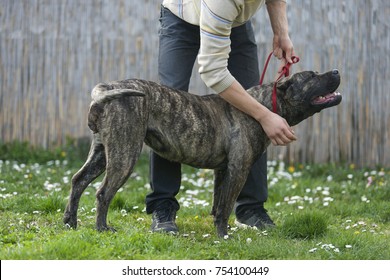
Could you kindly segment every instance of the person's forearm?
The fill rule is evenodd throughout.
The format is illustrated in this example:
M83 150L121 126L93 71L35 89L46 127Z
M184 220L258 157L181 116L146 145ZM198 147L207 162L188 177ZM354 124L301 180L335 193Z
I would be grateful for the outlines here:
M287 62L292 63L292 57L294 54L294 50L293 45L289 37L288 30L288 24L286 12L286 3L283 1L267 1L267 8L273 32L274 32L273 45L273 53L278 59L282 59L282 64L285 64ZM278 72L280 72L282 68L280 68Z
M234 81L232 85L223 91L219 94L223 99L238 109L243 112L254 118L256 121L260 122L269 111L267 108L258 102L250 95L246 91L237 81Z
M269 15L272 28L274 35L281 36L288 36L288 24L286 12L286 3L283 1L272 1L268 3L267 4L267 10Z
M262 127L269 138L274 145L285 145L297 139L293 131L289 126L285 119L284 119L278 115L273 113L267 108L261 104L245 91L241 85L236 81L234 81L233 84L219 94L222 98L233 106L250 116L254 118Z

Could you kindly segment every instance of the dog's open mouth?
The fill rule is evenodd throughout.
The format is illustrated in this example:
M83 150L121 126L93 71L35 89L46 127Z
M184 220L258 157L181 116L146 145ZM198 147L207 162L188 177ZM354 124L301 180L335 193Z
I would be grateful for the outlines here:
M311 100L311 104L314 105L327 105L331 106L336 105L341 101L341 95L339 92L335 91L335 92L330 93L323 95L322 95L315 97Z

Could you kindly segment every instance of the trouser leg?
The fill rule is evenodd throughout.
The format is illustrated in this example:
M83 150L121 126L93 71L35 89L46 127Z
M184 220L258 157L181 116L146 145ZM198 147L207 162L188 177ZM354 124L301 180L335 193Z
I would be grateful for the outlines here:
M158 64L159 78L161 83L173 88L188 91L192 70L199 48L199 27L194 26L187 23L171 13L168 9L162 8L160 20L159 41L159 53ZM175 208L179 210L179 205L175 197L180 189L181 177L181 164L176 162L169 161L153 152L150 153L150 181L152 192L146 196L146 209L147 213L152 213L159 204L167 201L171 201Z

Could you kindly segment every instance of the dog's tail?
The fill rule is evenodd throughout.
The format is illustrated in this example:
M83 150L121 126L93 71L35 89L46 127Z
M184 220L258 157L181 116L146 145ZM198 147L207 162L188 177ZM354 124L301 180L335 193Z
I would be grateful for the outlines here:
M144 97L145 93L139 90L135 89L128 89L124 88L120 89L110 89L108 85L101 83L96 86L92 91L91 96L93 100L91 103L88 115L88 125L91 130L95 133L99 133L98 125L100 121L100 117L103 113L104 104L112 100L127 96L132 97Z
M107 89L107 85L105 84L98 84L92 91L91 96L94 102L102 104L103 103L108 102L115 99L126 96L133 96L144 97L145 93L139 90L135 89L128 89L124 88L120 89Z

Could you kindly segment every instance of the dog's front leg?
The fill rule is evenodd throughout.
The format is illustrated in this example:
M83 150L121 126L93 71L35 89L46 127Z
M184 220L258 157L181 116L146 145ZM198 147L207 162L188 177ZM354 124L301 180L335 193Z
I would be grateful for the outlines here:
M236 200L244 185L245 181L247 177L249 168L240 169L238 170L232 166L228 166L227 170L216 170L215 173L214 199L213 203L212 214L214 217L214 223L217 229L217 233L219 237L225 238L227 236L228 220L230 215L232 211Z

